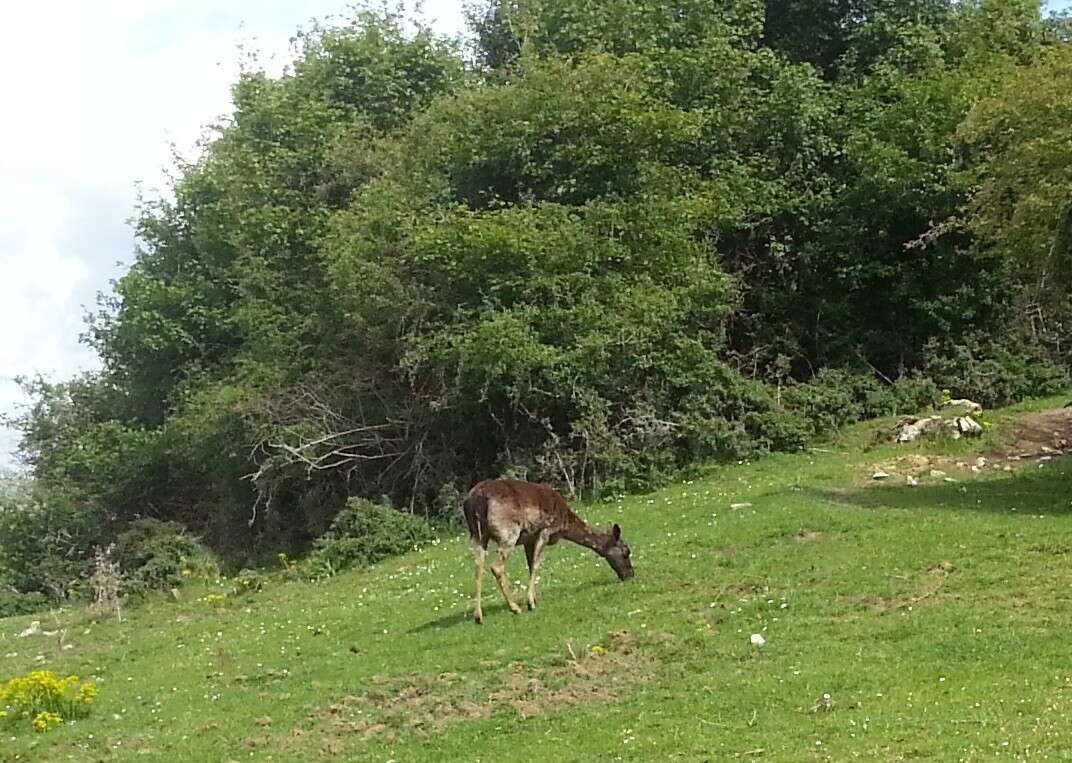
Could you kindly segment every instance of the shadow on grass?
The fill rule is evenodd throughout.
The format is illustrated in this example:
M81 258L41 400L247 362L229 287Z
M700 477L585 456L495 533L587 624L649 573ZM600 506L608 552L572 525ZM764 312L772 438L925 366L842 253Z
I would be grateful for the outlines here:
M430 631L446 629L461 625L473 626L471 603L463 609L428 621L407 630L407 634L416 634ZM609 574L597 580L581 582L574 581L553 587L548 593L567 606L573 593L585 589L619 586L623 584ZM521 615L512 615L502 601L496 589L493 600L486 589L482 606L486 621L489 616L522 616L529 614L525 608L523 595L515 599L523 609ZM540 603L544 601L544 596L538 596L536 614L541 611Z
M417 634L435 630L441 630L465 624L471 627L474 626L471 609L467 608L464 610L460 610L423 623L408 630L406 634ZM485 607L486 612L492 612L492 607ZM505 605L497 608L505 610Z
M1006 515L1030 515L1072 516L1072 457L1043 462L1041 469L1037 463L1025 464L1016 472L975 479L970 478L955 482L927 482L915 487L903 485L878 485L848 490L827 490L806 487L804 492L831 503L871 509L895 509L913 511L941 509L978 511Z

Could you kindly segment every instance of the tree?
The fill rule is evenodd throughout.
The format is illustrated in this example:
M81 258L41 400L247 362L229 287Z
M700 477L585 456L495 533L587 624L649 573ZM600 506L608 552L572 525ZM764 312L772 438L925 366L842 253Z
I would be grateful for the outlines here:
M1052 341L1065 343L1069 322L1069 294L1072 283L1072 85L1072 49L1064 44L1035 64L1022 70L992 97L978 102L957 133L967 183L973 188L965 220L966 229L975 237L979 253L1010 258L1031 286L1023 305L1032 328Z

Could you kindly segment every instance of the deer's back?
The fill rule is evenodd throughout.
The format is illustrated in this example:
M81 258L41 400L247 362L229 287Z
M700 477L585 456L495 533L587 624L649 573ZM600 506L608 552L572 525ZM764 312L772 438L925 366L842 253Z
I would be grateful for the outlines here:
M482 510L480 533L482 537L498 542L503 537L508 537L518 533L520 542L546 531L556 532L579 520L559 493L548 486L513 479L499 479L480 482L469 492L467 501L475 500ZM469 532L477 536L471 523Z

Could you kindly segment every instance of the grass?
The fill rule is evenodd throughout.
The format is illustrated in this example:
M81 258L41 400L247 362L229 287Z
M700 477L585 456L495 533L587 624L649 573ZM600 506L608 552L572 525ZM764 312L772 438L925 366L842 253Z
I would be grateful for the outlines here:
M591 522L619 521L632 548L637 578L620 584L602 560L565 543L548 550L538 611L514 616L504 609L490 576L485 584L485 626L469 621L473 566L461 533L419 553L323 583L289 582L214 603L188 592L180 602L160 600L135 608L120 622L96 622L82 609L41 618L44 630L65 629L65 636L15 638L32 618L0 620L0 679L39 667L92 678L102 690L94 716L43 735L19 730L0 744L4 761L297 761L327 759L381 761L929 760L1066 759L1072 754L1072 675L1066 639L1072 624L1071 462L1024 460L1010 473L994 467L971 473L973 454L1002 446L1022 411L1060 406L1063 397L994 413L994 427L983 441L901 446L874 443L876 425L855 428L819 450L719 468L650 495L617 498L580 508ZM874 467L909 453L929 455L956 483L924 474L918 487L869 479ZM511 559L511 578L525 581L523 553Z

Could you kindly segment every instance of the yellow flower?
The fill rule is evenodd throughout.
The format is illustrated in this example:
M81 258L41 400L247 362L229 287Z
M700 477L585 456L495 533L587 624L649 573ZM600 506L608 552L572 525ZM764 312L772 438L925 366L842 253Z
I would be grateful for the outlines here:
M63 719L59 714L47 711L42 711L36 715L33 721L33 727L36 732L44 732L63 724Z
M44 732L62 724L65 718L81 718L88 712L87 706L99 695L96 686L89 682L80 682L79 676L71 675L61 678L49 671L37 670L20 677L13 678L0 685L0 705L7 707L0 715L0 719L17 717L30 719L32 728L38 732Z

